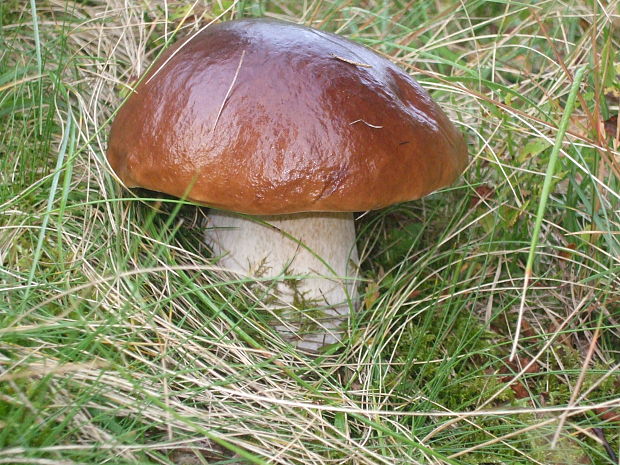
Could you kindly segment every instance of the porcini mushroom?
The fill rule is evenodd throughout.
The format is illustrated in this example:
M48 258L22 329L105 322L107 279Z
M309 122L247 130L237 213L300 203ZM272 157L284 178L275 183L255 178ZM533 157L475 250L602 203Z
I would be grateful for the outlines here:
M341 325L358 295L355 277L358 258L352 212L377 209L399 202L417 199L454 181L466 165L467 155L465 140L423 88L401 69L371 50L342 37L292 23L268 19L248 19L215 24L167 51L153 66L118 113L111 127L107 157L112 168L127 187L140 187L182 197L212 207L206 238L225 268L242 274L278 278L269 306L284 308L277 330L301 349L316 350L341 338ZM309 276L291 283L282 276Z

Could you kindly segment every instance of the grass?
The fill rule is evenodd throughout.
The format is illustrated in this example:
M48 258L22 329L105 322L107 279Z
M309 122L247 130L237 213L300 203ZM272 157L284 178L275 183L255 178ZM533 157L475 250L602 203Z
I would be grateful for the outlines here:
M617 464L620 447L620 143L613 117L620 110L619 3L586 1L312 1L123 2L119 1L4 0L0 10L0 464L175 464L224 463L471 464ZM181 202L123 190L112 177L104 158L109 122L132 83L167 45L212 21L259 15L276 16L345 35L387 55L419 80L467 135L472 160L458 183L425 199L358 215L359 248L363 257L364 301L351 320L346 344L316 359L286 346L270 328L249 280L225 281L201 239L200 225L208 211ZM568 96L580 68L586 70L572 106ZM559 123L565 113L566 134Z

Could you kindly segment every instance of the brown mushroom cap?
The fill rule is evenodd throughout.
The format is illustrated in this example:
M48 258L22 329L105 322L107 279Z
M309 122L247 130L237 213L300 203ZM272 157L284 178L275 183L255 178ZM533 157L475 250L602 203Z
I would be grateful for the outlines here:
M412 200L453 182L467 164L467 150L463 137L420 85L394 64L369 49L341 37L299 25L268 19L245 19L217 24L167 51L153 67L115 117L111 130L107 157L113 169L128 187L140 187L190 199L217 208L251 214L278 214L313 211L358 211L376 209L398 202Z

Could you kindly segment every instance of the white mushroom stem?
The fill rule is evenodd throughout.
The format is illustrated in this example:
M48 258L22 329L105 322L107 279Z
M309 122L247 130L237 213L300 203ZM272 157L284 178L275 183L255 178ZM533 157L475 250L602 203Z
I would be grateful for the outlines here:
M272 216L244 217L233 213L211 210L205 239L216 255L221 257L218 263L224 268L242 275L264 278L275 278L274 283L266 283L271 293L266 299L266 305L278 318L275 327L284 338L300 349L318 351L321 347L341 340L350 308L355 305L358 295L356 280L358 269L358 257L352 213L305 213ZM298 280L285 277L309 276Z

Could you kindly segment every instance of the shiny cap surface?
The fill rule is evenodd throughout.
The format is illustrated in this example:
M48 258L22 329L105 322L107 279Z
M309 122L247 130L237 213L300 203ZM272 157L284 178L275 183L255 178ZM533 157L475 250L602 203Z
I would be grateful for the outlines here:
M196 36L172 47L162 55L119 111L111 127L107 156L111 166L128 187L141 187L193 200L217 208L251 214L279 214L312 211L364 211L418 198L453 182L467 164L466 142L428 93L401 69L368 48L339 36L291 23L268 19L249 19L213 24Z

